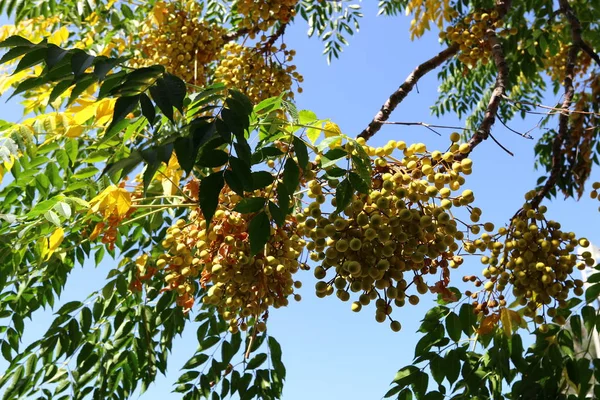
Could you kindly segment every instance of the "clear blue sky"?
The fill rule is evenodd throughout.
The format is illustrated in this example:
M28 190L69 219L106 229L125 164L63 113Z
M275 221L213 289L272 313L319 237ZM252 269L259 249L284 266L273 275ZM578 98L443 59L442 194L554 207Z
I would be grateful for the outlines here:
M315 280L310 272L299 272L297 277L304 281L301 303L291 302L289 307L271 312L269 319L269 332L281 342L287 374L283 400L330 399L360 400L381 398L397 370L411 361L418 336L415 332L425 311L434 305L432 296L424 298L418 306L408 306L394 311L393 316L403 324L401 333L392 333L388 325L375 323L373 308L368 307L358 314L350 312L350 304L339 301L335 296L319 300L313 293ZM361 31L350 38L350 46L344 49L340 59L327 66L320 40L306 38L307 25L300 20L286 32L285 38L289 48L297 49L296 65L305 78L304 93L296 97L299 109L312 109L320 118L330 118L339 124L343 132L354 136L364 128L390 94L399 86L414 67L439 51L436 32L417 42L410 42L408 30L410 18L401 16L396 18L376 17L376 2L363 2L365 18L361 21ZM484 211L482 219L500 225L506 222L522 204L524 193L534 187L536 179L542 174L533 170L533 141L524 139L497 124L493 135L516 155L511 157L490 141L479 146L473 154L474 168L465 186L475 191L476 202ZM565 228L598 243L598 202L584 197L581 202L558 200L549 205L549 217L560 221ZM437 96L437 76L433 73L420 81L418 87L392 115L391 121L418 121L456 125L461 123L452 116L438 120L431 116L428 109ZM179 369L196 348L195 329L191 328L177 344L172 355L168 377L159 379L141 399L177 399L170 385L179 375ZM112 266L110 261L104 261L97 270L92 265L76 269L61 300L83 299L93 290L101 287L99 283ZM386 126L372 141L372 145L380 145L391 139L426 143L430 149L444 149L448 143L447 137L440 138L425 128ZM479 273L482 267L476 258L467 258L466 263L452 276L457 283L464 274ZM48 313L41 313L30 326L32 333L42 332L50 321ZM524 121L516 120L509 125L516 130L525 131L536 125L537 117ZM14 120L19 110L12 105L0 107L0 118ZM551 96L544 103L553 105L557 99ZM536 130L531 132L537 140L543 132Z

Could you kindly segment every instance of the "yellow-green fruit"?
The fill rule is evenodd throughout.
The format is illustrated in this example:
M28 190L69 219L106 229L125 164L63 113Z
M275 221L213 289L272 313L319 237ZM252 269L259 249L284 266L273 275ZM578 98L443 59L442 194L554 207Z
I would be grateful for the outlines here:
M351 310L354 312L358 312L361 311L362 307L362 304L358 302L353 302L351 306Z
M390 326L391 330L395 332L399 332L401 329L401 325L399 321L392 321L390 324Z

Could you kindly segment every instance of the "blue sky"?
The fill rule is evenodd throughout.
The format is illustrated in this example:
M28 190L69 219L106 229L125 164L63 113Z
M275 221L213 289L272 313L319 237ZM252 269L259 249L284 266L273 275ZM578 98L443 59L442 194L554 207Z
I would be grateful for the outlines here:
M299 272L297 277L304 282L301 303L291 302L288 308L271 311L269 319L269 333L278 339L283 349L283 359L287 369L287 380L283 396L284 400L327 399L381 399L397 369L411 362L418 336L415 332L425 311L434 305L432 296L425 296L419 305L396 309L392 315L404 325L401 333L393 333L387 324L378 324L374 318L374 308L367 307L359 314L350 312L350 304L339 301L335 296L319 300L313 293L315 279L310 272ZM409 17L376 17L376 2L364 2L364 15L360 32L349 38L350 46L345 48L340 58L328 66L322 53L323 45L317 38L306 38L307 25L300 20L286 32L285 38L289 48L297 49L295 62L305 79L303 93L296 96L298 109L311 109L321 118L329 118L338 123L345 134L355 136L365 127L391 93L400 85L415 66L437 53L441 49L435 32L416 42L409 42ZM493 131L496 138L516 155L512 158L491 141L481 144L473 154L474 168L465 185L474 191L477 205L483 209L483 220L494 222L497 226L505 223L523 203L523 194L534 187L540 173L533 170L533 141L524 139L498 124ZM581 202L556 200L549 204L549 217L560 221L565 229L587 237L594 243L600 242L596 227L599 221L598 201L587 199L587 192ZM390 121L418 121L451 125L462 124L453 115L438 120L430 115L429 108L437 96L436 74L432 73L420 81L418 86L392 115ZM177 398L170 385L179 375L179 369L196 348L195 328L191 327L174 349L168 377L159 379L141 399L166 399ZM91 265L75 269L61 301L85 298L91 291L97 289L114 262L106 260L97 269ZM423 127L385 126L372 140L370 145L381 145L391 139L426 143L429 149L446 149L448 142L447 136L441 138ZM481 267L477 258L467 258L465 264L452 276L457 284L464 274L480 273ZM31 332L39 333L48 325L51 315L43 312L30 324ZM526 120L515 120L509 124L514 129L525 132L537 124L537 117ZM0 108L0 119L14 120L20 109L13 104ZM549 95L544 104L555 104L556 98ZM543 132L536 130L531 133L537 140Z

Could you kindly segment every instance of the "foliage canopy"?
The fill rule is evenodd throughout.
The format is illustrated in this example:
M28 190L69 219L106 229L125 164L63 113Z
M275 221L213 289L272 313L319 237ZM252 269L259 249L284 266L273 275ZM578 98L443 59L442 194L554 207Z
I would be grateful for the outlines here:
M600 293L600 275L593 275L585 292L576 270L596 265L590 251L574 252L590 242L562 229L560 223L546 219L545 198L582 196L594 164L598 164L600 103L600 3L577 1L380 0L379 12L389 18L412 14L411 39L437 33L446 48L415 68L357 137L345 135L335 123L294 106L294 92L301 92L303 78L292 63L296 53L282 39L290 23L307 23L309 35L321 38L328 61L338 58L363 18L358 1L240 0L230 1L0 0L0 9L16 22L1 28L0 94L20 97L27 118L19 123L0 121L0 348L9 367L0 377L4 398L75 399L123 399L145 390L167 366L174 339L186 329L196 329L199 344L173 388L185 398L280 398L286 376L280 344L268 332L268 309L285 307L302 284L297 271L312 269L318 298L334 294L357 312L371 305L377 322L388 322L392 331L402 330L394 309L418 303L425 293L436 293L439 301L423 318L413 364L400 368L384 398L410 399L583 398L600 395L598 360L589 344L600 323L592 303ZM504 228L483 221L467 179L474 166L469 154L493 135L494 124L541 111L545 132L536 145L537 164L543 175ZM439 68L440 94L431 109L436 116L452 113L466 121L450 135L447 150L429 150L424 144L393 141L379 148L367 145L424 75ZM50 328L26 348L21 343L27 320L39 308L54 307L74 266L92 258L97 266L107 255L119 261L102 290L61 306ZM480 276L464 276L472 290L460 290L452 284L465 257L478 254L484 267ZM547 84L563 96L561 105L541 105ZM524 349L521 333L530 330L536 343ZM600 183L592 183L594 199Z

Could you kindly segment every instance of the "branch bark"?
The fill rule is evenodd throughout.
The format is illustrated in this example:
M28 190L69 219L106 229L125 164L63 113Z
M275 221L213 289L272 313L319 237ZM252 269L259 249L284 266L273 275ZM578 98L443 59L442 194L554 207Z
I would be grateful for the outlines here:
M543 187L539 190L531 201L532 208L537 208L541 202L548 194L556 184L560 176L564 174L564 166L562 154L563 145L569 134L569 109L571 105L574 94L573 78L576 60L582 44L581 34L582 30L581 26L567 0L559 0L559 5L566 15L571 27L572 44L569 50L567 57L564 84L564 97L559 118L559 124L558 133L554 139L552 146L552 163L550 175Z
M489 137L491 129L494 123L499 109L500 103L505 93L508 80L508 66L505 59L502 46L495 33L491 28L486 33L489 42L491 46L493 58L497 69L497 76L494 88L483 119L479 127L467 143L470 150L466 153L462 153L458 159L466 158L474 148Z
M412 90L420 78L429 72L434 69L453 56L460 50L458 44L453 44L432 58L426 61L415 68L400 87L390 96L369 124L358 136L368 140L381 129L383 122L387 121L394 110L406 97Z
M571 31L573 43L575 45L585 52L600 65L600 57L591 47L588 43L583 40L582 35L582 29L581 24L574 11L567 0L559 0L560 11L565 15L571 27Z

